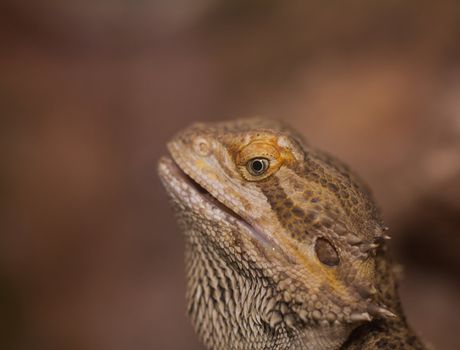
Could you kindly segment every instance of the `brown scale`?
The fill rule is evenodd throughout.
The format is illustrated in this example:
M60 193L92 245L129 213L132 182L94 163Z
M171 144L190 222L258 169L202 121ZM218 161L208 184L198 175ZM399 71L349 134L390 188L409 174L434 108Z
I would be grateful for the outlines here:
M308 203L308 209L303 210L302 208L294 204L282 189L276 176L272 176L264 181L260 182L259 186L267 197L268 201L276 213L281 223L287 230L291 237L298 241L307 243L313 241L315 237L319 237L315 243L315 251L319 260L324 264L331 267L339 265L340 258L337 249L331 242L332 238L329 232L334 223L333 219L340 213L339 207L334 211L331 204L326 202L323 207L322 201L318 198L312 203ZM357 275L356 270L351 261L342 260L339 267L341 272L340 276L349 285L354 285ZM349 245L345 240L344 245Z
M287 228L292 237L300 241L304 241L309 235L312 225L318 214L316 210L312 208L306 212L301 208L294 205L292 199L288 198L286 194L280 186L278 178L275 175L258 184L261 189L266 196L270 204L282 225Z
M379 222L378 212L373 204L370 196L365 192L358 190L365 188L357 177L345 176L337 168L330 165L330 158L328 163L322 165L318 164L321 158L317 158L319 153L313 153L308 156L303 169L297 170L300 175L319 184L324 187L336 196L343 210L349 215L351 222L354 226L354 231L359 232L366 235L366 240L373 240L373 227L368 224L372 222ZM337 178L332 178L328 173L335 173ZM326 167L330 167L328 170Z

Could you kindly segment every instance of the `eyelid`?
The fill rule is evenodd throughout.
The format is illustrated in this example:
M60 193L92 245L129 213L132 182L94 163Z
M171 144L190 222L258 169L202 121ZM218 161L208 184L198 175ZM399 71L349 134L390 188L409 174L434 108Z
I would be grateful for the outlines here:
M271 163L274 162L279 161L280 157L280 153L277 148L269 144L261 142L253 142L244 148L238 153L236 161L238 165L244 165L250 160L254 158L267 158Z

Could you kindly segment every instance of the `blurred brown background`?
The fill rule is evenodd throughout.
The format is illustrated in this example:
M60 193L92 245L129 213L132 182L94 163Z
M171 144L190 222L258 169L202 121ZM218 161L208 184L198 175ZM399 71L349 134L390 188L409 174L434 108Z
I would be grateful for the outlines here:
M460 11L459 1L293 1L181 0L159 1L97 0L69 1L47 0L1 0L0 5L0 146L1 161L0 190L0 345L1 349L92 350L200 349L185 314L182 240L156 174L156 159L165 152L164 142L175 132L195 120L213 120L258 114L285 119L301 131L312 143L342 158L363 176L372 188L391 229L393 252L405 268L401 291L410 321L423 337L439 349L459 349L458 320L460 309Z

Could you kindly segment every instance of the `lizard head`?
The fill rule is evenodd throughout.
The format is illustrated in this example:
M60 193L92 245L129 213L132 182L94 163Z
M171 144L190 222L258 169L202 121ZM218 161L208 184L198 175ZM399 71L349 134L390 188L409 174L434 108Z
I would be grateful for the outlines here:
M365 186L345 165L328 155L311 147L293 130L281 123L262 119L248 119L221 123L195 124L176 135L167 145L172 158L162 158L159 167L160 175L172 198L184 230L189 238L190 246L202 251L206 259L214 259L216 268L225 266L224 274L252 279L270 287L269 297L254 309L252 317L258 318L272 328L280 324L284 327L298 330L308 326L319 327L339 326L350 329L375 317L390 317L394 315L376 299L375 274L375 256L379 246L384 244L384 228L369 192Z

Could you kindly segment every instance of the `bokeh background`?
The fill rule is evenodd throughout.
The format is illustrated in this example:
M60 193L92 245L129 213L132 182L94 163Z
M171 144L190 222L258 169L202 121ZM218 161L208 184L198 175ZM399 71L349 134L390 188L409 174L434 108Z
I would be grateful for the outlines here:
M342 158L356 170L373 189L393 238L391 244L395 257L404 265L401 292L410 322L426 340L438 349L460 349L459 325L460 300L460 3L456 0L369 1L177 0L162 1L96 0L64 1L54 0L1 0L0 5L0 223L0 345L1 349L94 350L201 349L185 316L183 260L183 243L156 173L156 160L166 152L164 144L175 132L196 120L207 121L257 115L285 119L307 137L311 143Z

